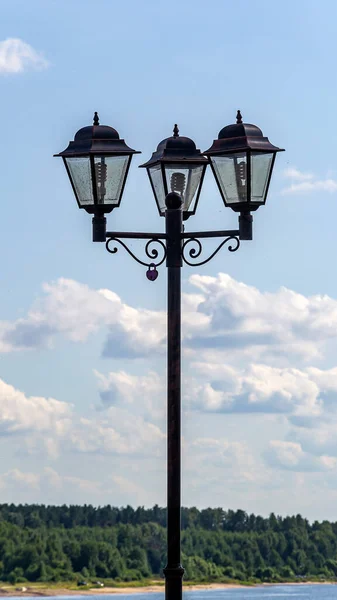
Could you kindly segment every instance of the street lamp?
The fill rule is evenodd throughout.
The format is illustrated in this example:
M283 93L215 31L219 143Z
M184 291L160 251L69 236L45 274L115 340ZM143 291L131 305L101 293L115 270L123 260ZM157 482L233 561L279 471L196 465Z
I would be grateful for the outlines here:
M104 215L120 204L132 156L136 151L128 147L113 128L100 125L96 112L93 126L80 129L66 150L56 155L63 158L79 207L93 215L93 241L106 243L106 249L114 255L118 249L116 243L123 247L136 261L147 267L147 279L154 281L158 275L157 267L166 261L168 280L167 329L167 404L168 412L167 435L167 565L164 569L166 600L181 600L184 569L181 564L181 363L181 268L184 262L191 266L200 266L212 259L228 241L228 251L233 252L239 248L241 240L252 240L252 217L250 213L265 203L276 155L281 149L271 144L257 126L243 123L240 111L237 112L237 123L223 128L209 149L202 154L190 138L180 137L178 127L174 126L173 135L160 143L149 161L140 166L147 170L160 215L165 217L165 233L151 233L106 231L106 219ZM206 168L210 162L213 172L225 205L239 213L239 230L229 230L185 232L183 224L196 211ZM123 240L129 239L146 240L144 260L135 255ZM221 238L219 245L206 259L202 257L203 250L201 240L205 238Z
M159 143L157 149L152 155L151 160L140 166L147 169L152 188L160 215L165 217L166 209L166 196L171 192L176 192L180 196L182 205L183 219L185 220L195 213L208 161L196 147L195 143L189 138L179 136L179 130L177 125L174 125L173 136L166 139Z
M226 206L237 212L256 211L261 205L265 204L271 177L276 155L281 149L271 144L259 128L254 125L242 123L242 113L238 110L236 124L226 126L219 133L218 138L204 154L210 158L212 169L220 192Z
M133 154L140 153L127 146L124 140L119 138L118 132L112 127L100 125L97 112L95 112L92 126L81 128L75 135L74 141L71 141L66 149L55 156L62 157L79 207L94 215L93 222L93 233L94 241L105 241L105 233L106 219L103 214L109 213L120 204Z

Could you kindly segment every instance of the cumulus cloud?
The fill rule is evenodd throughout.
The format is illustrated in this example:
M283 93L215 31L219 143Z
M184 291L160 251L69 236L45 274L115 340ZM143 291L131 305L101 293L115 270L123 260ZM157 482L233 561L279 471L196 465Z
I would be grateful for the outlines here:
M36 51L32 46L20 39L16 38L9 38L0 42L0 74L19 73L29 70L39 70L47 68L49 64L42 54Z
M315 456L320 456L325 455L337 457L337 441L336 436L337 420L329 418L329 414L327 412L325 421L320 421L313 427L308 428L304 427L294 428L289 432L288 437L290 441L301 445L304 451Z
M334 433L337 422L337 368L323 370L306 364L322 359L328 347L331 362L331 349L337 334L337 301L325 295L306 296L285 288L272 292L263 292L221 273L216 277L193 275L190 279L192 292L183 294L183 346L185 353L184 384L184 409L212 414L233 413L281 415L284 426L291 425L286 440L273 443L269 450L268 466L290 471L331 472L337 452ZM43 294L32 306L25 318L0 323L0 352L51 347L60 336L79 344L84 343L100 330L105 336L102 354L107 357L124 358L156 357L161 354L162 372L148 371L140 375L132 372L132 362L123 363L123 369L104 374L96 372L100 402L98 407L84 416L76 413L70 405L54 399L29 397L0 380L0 436L21 435L30 453L45 451L53 458L60 452L78 461L83 456L129 458L157 457L161 462L165 453L165 438L163 422L165 414L165 395L164 356L166 341L166 313L128 305L112 290L96 290L72 280L60 279L44 285ZM236 463L241 482L252 473L257 477L257 468L247 462L251 450L227 441L207 438L192 445L186 442L186 459L193 470L193 459L206 467L212 460L217 469L228 469Z
M139 376L123 371L110 372L106 376L94 370L97 379L101 403L98 408L106 409L113 406L120 407L127 406L134 414L140 411L142 415L154 420L163 420L165 415L166 393L166 385L165 378L157 373L152 371L145 375Z
M308 297L286 288L281 288L274 292L262 292L252 286L246 285L221 272L217 277L194 275L190 278L190 284L198 289L199 293L183 294L183 347L188 356L215 353L226 353L226 360L235 361L235 357L271 362L302 360L310 360L321 356L326 343L337 335L337 301L327 296L317 295ZM95 290L75 281L62 278L43 287L44 294L29 310L27 317L11 322L0 322L0 352L51 347L59 335L76 342L82 343L99 330L104 330L106 335L101 355L111 358L142 358L165 353L166 327L166 312L133 307L124 303L117 294L109 290Z
M197 311L209 317L209 322L202 334L190 334L185 342L199 352L204 349L227 350L232 353L248 350L247 358L251 360L253 356L267 361L276 356L279 363L281 357L310 359L319 357L324 342L337 336L337 301L327 296L319 295L308 297L283 287L275 292L262 292L256 288L237 281L226 274L220 272L217 277L194 275L190 278L190 283L201 290L204 296L203 302L199 304Z
M27 317L13 322L0 322L0 352L7 352L52 346L57 335L61 335L75 342L85 342L89 336L104 327L108 333L102 355L109 357L134 357L143 356L152 351L161 347L166 336L165 315L162 311L157 312L134 308L122 303L118 295L109 290L92 290L86 285L70 280L61 278L55 282L43 285L44 296L39 299L30 310Z
M296 419L292 421L294 426L288 434L289 440L300 443L302 447L305 451L317 456L325 454L333 456L337 456L337 440L336 436L337 422L337 367L325 370L310 367L306 370L312 382L313 381L320 391L320 396L323 408L320 418L312 418L308 415L298 420Z
M289 368L282 369L261 364L252 364L242 370L230 367L204 363L196 363L195 368L201 377L199 381L195 379L187 385L186 399L190 407L208 412L261 413L282 413L293 418L304 416L316 417L321 415L323 402L320 398L320 389L316 383L310 379L307 372Z
M295 168L289 168L284 171L285 177L291 180L291 184L282 190L283 195L292 194L308 193L316 191L321 191L331 193L337 192L337 181L329 177L320 180L310 173L304 173Z
M66 443L70 450L82 453L105 455L119 455L143 457L150 456L162 456L164 449L166 436L159 427L150 422L145 420L140 416L136 416L130 412L119 408L112 407L107 412L104 418L89 419L81 418L68 435Z
M299 443L275 440L270 442L268 451L265 452L265 459L270 466L293 471L310 471L314 472L325 471L337 471L337 457L333 457L325 455L316 457L304 451Z
M23 392L0 380L0 439L10 436L19 436L24 443L25 449L25 454L43 454L53 459L58 458L60 452L64 454L75 453L104 455L133 456L141 457L152 456L161 456L164 450L166 436L159 427L141 415L136 415L132 407L128 410L117 406L112 406L103 413L99 413L95 410L90 418L84 418L74 411L72 405L55 399L35 396L26 396Z
M190 371L194 374L185 375L183 383L183 395L184 407L188 410L194 410L211 413L246 413L281 414L288 418L290 424L308 426L324 418L324 411L328 407L325 403L325 389L320 382L327 373L317 370L313 373L311 368L302 370L288 367L278 368L269 365L253 363L241 368L220 363L192 362ZM106 376L97 373L102 409L112 407L116 410L124 406L130 410L135 417L138 413L151 419L163 419L165 407L165 383L162 377L150 372L140 376L121 371L111 372Z
M51 398L47 399L42 397L34 396L27 397L24 393L0 379L0 437L5 435L24 434L34 432L42 434L53 433L57 435L64 435L67 431L71 422L72 412L72 408L69 404Z

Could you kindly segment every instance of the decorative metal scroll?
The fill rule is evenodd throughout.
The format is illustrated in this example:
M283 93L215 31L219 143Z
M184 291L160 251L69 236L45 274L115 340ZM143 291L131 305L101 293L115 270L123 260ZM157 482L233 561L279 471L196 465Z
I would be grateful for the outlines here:
M124 241L116 237L110 237L106 242L106 248L109 253L114 254L118 252L118 246L109 246L114 242L116 242L122 246L128 253L134 259L140 264L149 268L146 274L148 279L153 281L158 277L157 267L161 265L165 261L167 253L166 246L160 239L149 239L146 244L144 250L146 255L149 259L149 261L142 260L135 255L126 244ZM161 250L159 250L151 245L158 244Z
M155 281L158 276L157 267L163 264L167 256L167 249L165 244L161 239L155 238L148 239L145 245L144 251L146 256L149 260L143 260L139 258L135 254L127 245L123 240L118 237L110 236L106 242L106 248L109 253L114 254L118 253L118 247L114 244L116 243L123 247L133 259L143 266L148 267L146 274L147 278L151 281ZM205 264L211 260L220 250L227 243L232 242L228 247L229 252L233 252L237 251L240 245L240 241L238 237L234 235L230 235L223 239L216 249L206 258L202 260L197 260L203 254L203 247L201 241L196 237L186 238L182 245L181 252L182 259L188 266L200 266ZM158 244L159 250L152 245ZM192 247L188 246L192 243Z
M229 236L223 240L216 249L210 256L203 260L195 262L198 258L202 255L203 249L201 241L197 238L189 238L183 243L182 250L182 257L184 262L190 266L200 266L205 264L211 260L220 250L227 242L233 241L234 245L229 245L227 249L231 252L237 251L240 245L240 241L238 237L234 236ZM190 243L195 244L195 245L189 249L187 248ZM192 261L188 259L192 259Z

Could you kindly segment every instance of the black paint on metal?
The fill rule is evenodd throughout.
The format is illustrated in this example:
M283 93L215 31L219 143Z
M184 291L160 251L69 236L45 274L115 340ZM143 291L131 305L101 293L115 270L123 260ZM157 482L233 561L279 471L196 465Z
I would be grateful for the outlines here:
M106 240L106 217L105 217L101 215L96 215L92 218L93 234L93 242L105 242Z
M166 600L182 600L182 582L184 570L181 564L181 275L182 257L181 252L182 212L180 208L168 208L166 212L167 258L168 291L167 322L167 407L168 414L167 427L167 565L164 570L165 580L165 594Z
M244 212L239 215L239 239L242 240L252 240L253 238L253 216L248 212Z
M149 239L145 246L145 252L146 256L151 260L147 261L144 261L137 257L131 249L120 239L115 235L113 235L106 240L106 248L109 253L115 254L119 251L117 246L110 247L110 243L115 242L122 246L128 253L133 258L140 264L149 268L151 266L156 267L160 265L165 261L166 257L166 246L161 240L157 238ZM162 253L161 258L158 249L151 246L152 244L158 244Z
M112 237L124 239L122 238L129 239L166 239L166 234L164 233L159 233L137 232L116 232L114 231L112 232L109 231L105 233L107 238L114 238Z
M226 237L234 237L239 236L239 230L214 230L216 231L194 232L186 232L182 233L181 237L182 239L197 238L203 238Z
M236 236L227 236L218 246L207 258L197 261L198 257L202 256L203 249L202 244L199 239L195 238L189 238L184 241L182 248L182 257L184 262L190 266L201 266L205 264L211 260L220 250L225 244L232 241L234 243L228 246L228 250L231 252L237 251L240 246L240 239ZM189 258L187 257L187 253L186 248L191 244L195 244L189 249L188 254Z

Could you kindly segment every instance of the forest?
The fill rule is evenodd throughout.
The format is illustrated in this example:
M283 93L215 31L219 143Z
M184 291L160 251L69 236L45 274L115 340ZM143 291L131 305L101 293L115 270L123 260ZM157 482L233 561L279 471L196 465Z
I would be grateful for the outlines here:
M166 528L166 510L158 506L151 508L118 507L21 505L1 504L0 509L0 580L16 584L24 581L41 582L111 580L115 582L161 578L165 564ZM289 581L307 579L335 579L337 575L337 522L310 522L300 515L283 517L272 514L265 518L240 510L182 508L182 562L185 569L185 579L192 581Z

